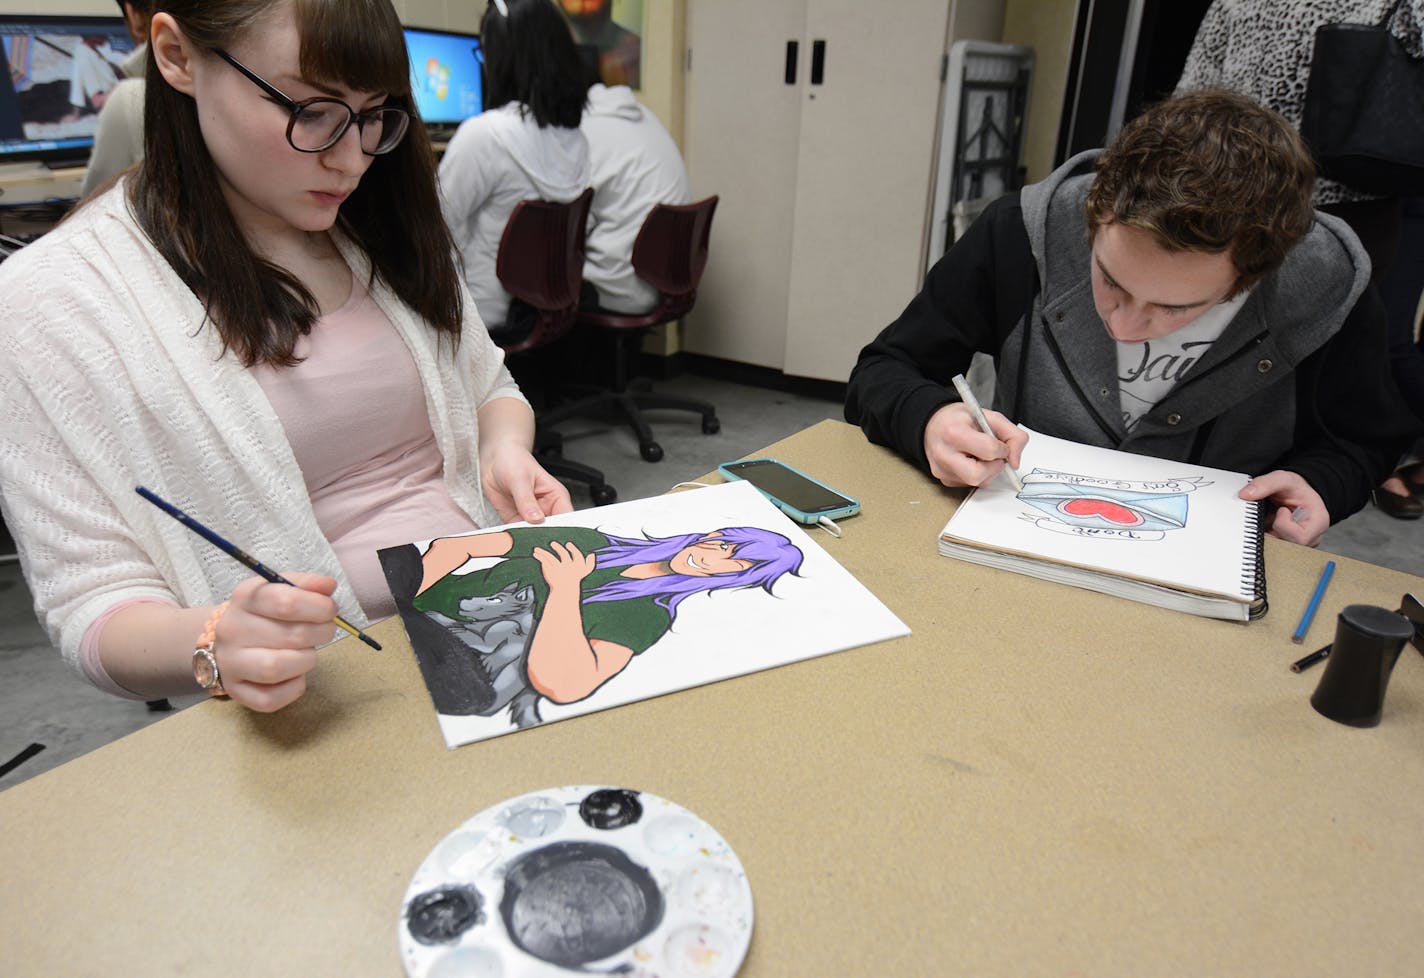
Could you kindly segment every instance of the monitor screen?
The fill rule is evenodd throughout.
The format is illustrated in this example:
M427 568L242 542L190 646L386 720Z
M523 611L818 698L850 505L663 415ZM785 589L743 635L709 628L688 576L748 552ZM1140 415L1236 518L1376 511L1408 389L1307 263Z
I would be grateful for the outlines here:
M479 114L483 108L482 64L478 36L454 32L406 28L404 34L412 65L412 89L419 113L426 124L441 128L454 127L467 118Z
M9 15L0 15L0 49L6 70L0 74L0 163L17 160L85 161L92 147L98 113L107 95L123 76L120 65L132 52L135 46L120 17L98 16Z

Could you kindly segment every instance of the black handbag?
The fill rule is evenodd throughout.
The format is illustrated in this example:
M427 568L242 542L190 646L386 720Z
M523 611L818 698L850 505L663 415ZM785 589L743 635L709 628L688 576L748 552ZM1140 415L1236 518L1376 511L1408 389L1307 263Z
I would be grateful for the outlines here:
M1403 0L1396 0L1378 24L1330 23L1317 28L1300 132L1314 154L1321 175L1361 191L1389 196L1415 196L1424 194L1424 59L1413 58L1387 27Z

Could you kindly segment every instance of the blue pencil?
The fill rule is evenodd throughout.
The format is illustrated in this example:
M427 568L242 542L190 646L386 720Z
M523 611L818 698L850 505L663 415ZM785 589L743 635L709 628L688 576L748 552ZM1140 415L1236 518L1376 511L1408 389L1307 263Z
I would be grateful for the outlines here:
M178 508L144 487L138 485L135 492L232 557L270 582L295 586L293 583L257 560ZM382 650L381 645L338 615L333 619L337 625L376 650Z
M1325 564L1315 589L1291 639L1293 643L1302 644L1333 574L1336 565L1335 561L1331 560Z

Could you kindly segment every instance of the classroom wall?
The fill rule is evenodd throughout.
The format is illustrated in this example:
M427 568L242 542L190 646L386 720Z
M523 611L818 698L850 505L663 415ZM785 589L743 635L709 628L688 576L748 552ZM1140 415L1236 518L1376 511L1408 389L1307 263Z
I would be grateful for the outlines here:
M1066 0L955 0L954 35L1030 45L1036 51L1036 70L1030 108L1026 156L1030 179L1040 179L1050 171L1063 97L1076 5ZM684 73L686 26L684 0L645 0L644 87L639 97L662 121L681 145L683 133ZM392 0L398 14L407 25L475 32L485 5L483 0ZM113 0L0 0L0 13L117 14Z
M685 47L685 0L643 0L645 14L643 88L639 97L663 122L680 145L683 125L683 62ZM477 33L480 20L486 5L484 0L391 0L404 25ZM76 14L117 16L118 8L114 0L0 0L0 14Z
M952 0L948 34L951 41L966 40L1001 41L1005 14L1006 0Z
M1035 66L1029 105L1025 150L1027 177L1030 182L1043 179L1051 172L1064 100L1076 15L1077 4L1066 0L1007 0L1004 16L1002 41L1032 47L1035 53Z

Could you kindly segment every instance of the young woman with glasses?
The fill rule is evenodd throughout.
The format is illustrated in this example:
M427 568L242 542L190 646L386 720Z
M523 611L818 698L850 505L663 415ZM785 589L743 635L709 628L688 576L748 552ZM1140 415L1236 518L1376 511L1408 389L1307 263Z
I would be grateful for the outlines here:
M569 495L529 454L534 420L465 293L438 203L431 146L413 114L409 64L400 23L388 0L159 0L150 32L144 163L40 240L0 266L0 287L9 307L0 328L0 491L40 619L65 656L96 685L118 695L150 699L206 690L272 711L302 696L317 646L333 638L334 615L362 624L394 610L375 555L381 546L569 510ZM143 484L286 575L297 587L265 582L134 494Z
M491 0L481 22L481 44L484 62L485 111L463 122L451 140L438 168L444 214L460 247L465 278L484 321L492 326L509 326L511 297L496 278L496 260L501 239L510 215L522 199L538 199L560 202L575 200L590 184L588 144L579 129L588 85L570 28L557 4L549 0Z

